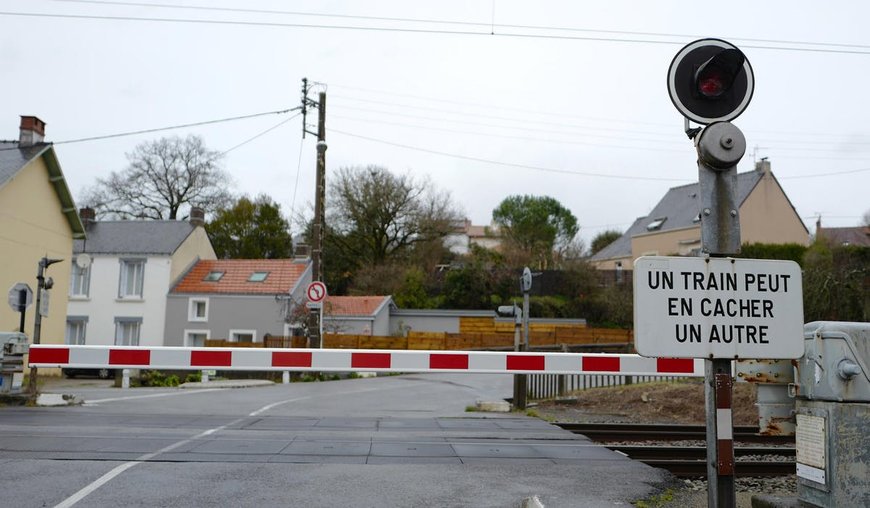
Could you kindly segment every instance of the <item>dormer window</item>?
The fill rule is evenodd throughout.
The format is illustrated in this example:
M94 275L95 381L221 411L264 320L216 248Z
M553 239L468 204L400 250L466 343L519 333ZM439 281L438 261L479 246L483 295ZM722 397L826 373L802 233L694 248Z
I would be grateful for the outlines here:
M667 219L666 217L661 217L663 218L658 218L649 223L646 227L648 231L652 231L659 230L663 224Z
M265 281L269 273L270 272L262 271L256 271L258 272L253 272L250 276L248 280L250 282L261 282Z
M220 280L224 274L224 272L216 271L211 271L204 277L203 281L216 282Z

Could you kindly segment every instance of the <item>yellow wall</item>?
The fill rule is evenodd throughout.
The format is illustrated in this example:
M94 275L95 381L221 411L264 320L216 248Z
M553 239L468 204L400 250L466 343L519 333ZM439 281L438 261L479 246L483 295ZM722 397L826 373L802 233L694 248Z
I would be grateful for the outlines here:
M632 260L643 255L667 256L672 255L687 255L691 249L700 247L700 226L694 226L682 229L638 235L631 239L632 251ZM633 269L633 263L628 266L623 265L623 269ZM692 243L680 243L682 242L694 242Z
M802 222L790 204L784 192L770 173L768 172L740 207L741 234L741 243L796 243L809 246L809 235Z
M617 262L621 262L622 269L628 270L632 269L633 263L631 256L616 257L607 259L590 261L590 262L596 269L603 270L616 270L617 266Z
M206 232L203 227L197 227L179 247L172 256L171 263L170 284L174 284L197 260L212 260L217 258Z
M8 289L18 282L26 282L34 290L34 303L26 312L25 331L32 340L35 309L38 263L43 256L64 260L47 268L46 275L54 279L54 287L50 292L49 315L42 320L41 343L64 343L71 259L73 246L72 230L61 209L61 204L53 187L49 181L48 171L42 159L38 158L32 161L0 189L0 296L4 300L0 305L0 331L13 331L18 329L20 314L12 310L6 302Z

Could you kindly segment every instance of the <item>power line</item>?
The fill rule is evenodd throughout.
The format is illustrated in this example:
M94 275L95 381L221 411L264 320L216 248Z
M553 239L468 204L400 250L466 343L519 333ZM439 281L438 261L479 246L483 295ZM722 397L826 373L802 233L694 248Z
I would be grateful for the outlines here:
M621 30L593 29L576 27L514 24L498 24L494 22L494 12L490 23L435 19L431 18L412 18L309 12L243 8L214 7L134 2L125 2L105 0L52 0L56 2L119 6L176 9L200 11L246 13L262 14L361 20L461 26L475 27L489 29L488 35L500 35L495 32L496 28L501 28L556 31L582 33L598 33L616 35L655 37L704 38L701 35ZM729 37L730 40L753 42L768 44L792 44L808 46L836 47L870 49L870 45L773 39ZM799 49L797 48L776 48L780 49Z
M269 128L238 144L220 153L221 157L222 156L253 141L287 123L297 117L301 115L301 113L297 113L297 114L290 117Z
M643 131L619 128L580 125L551 122L521 118L482 114L474 114L475 118L485 118L525 124L533 124L554 126L585 130L627 132L657 136L669 136L674 139L674 133ZM337 95L333 95L334 98L389 106L393 107L436 112L449 115L468 116L465 112L452 111L441 108L435 108L402 104L394 102L371 100ZM422 119L451 122L470 123L464 120L457 120L442 118L425 117L381 110L376 110L347 106L342 108L368 112L374 112L398 116L404 116ZM501 128L519 128L487 124L478 124ZM528 127L523 127L522 130L528 130Z
M119 133L60 141L53 142L54 145L85 142L116 138L142 134L158 132L183 128L214 124L253 118L270 115L285 114L298 108L287 109L246 115L206 121L185 124L181 124L172 126Z
M452 128L445 128L430 126L365 118L358 118L332 114L332 118L368 123L372 123L429 130L459 134L464 134L527 141L534 141L559 144L590 146L605 148L645 150L663 152L676 152L685 153L685 150L623 145L606 144L580 141L571 141L548 138L539 138L527 136L514 136L476 131L463 130ZM608 139L627 139L612 136L583 134L587 137L596 137ZM517 127L513 129L526 131L530 130ZM572 134L553 131L566 136ZM538 132L549 132L547 131L535 130ZM488 124L475 124L479 126ZM649 142L658 142L653 140Z
M221 123L278 114L285 114L300 108L296 108L286 109L240 116L178 125L118 133L105 135L82 138L50 142L54 145L68 144L103 140L149 133L159 132L184 128ZM20 147L12 147L8 148L0 148L0 151L11 150L16 150ZM226 151L228 152L242 145L239 145ZM264 132L259 135L266 134Z
M408 145L370 137L330 128L330 131L347 136L406 149L454 158L489 164L554 173L581 176L631 180L660 181L670 181L687 182L683 179L639 176L631 176L581 171L576 171L506 162L446 152Z
M379 27L358 25L336 25L223 20L187 18L166 18L131 16L117 16L16 12L0 11L0 15L24 17L67 19L81 19L111 21L131 21L241 26L253 26L283 28L303 28L398 33L408 33L442 35L457 35L541 39L554 40L576 40L580 41L630 43L669 45L683 45L685 41L583 36L536 34L501 32L493 34L488 31ZM803 48L779 46L743 45L744 48L780 51L787 51L870 55L870 50L842 50L818 48Z

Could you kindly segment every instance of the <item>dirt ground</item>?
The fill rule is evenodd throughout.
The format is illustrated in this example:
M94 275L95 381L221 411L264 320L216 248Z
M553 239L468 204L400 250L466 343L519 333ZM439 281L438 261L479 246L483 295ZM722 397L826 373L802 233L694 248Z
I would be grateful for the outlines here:
M660 382L591 389L573 393L558 400L542 402L534 408L541 417L551 421L568 422L587 422L704 424L706 420L706 411L703 379L688 379L675 382ZM732 404L734 425L757 425L758 413L756 406L756 386L748 383L734 383Z

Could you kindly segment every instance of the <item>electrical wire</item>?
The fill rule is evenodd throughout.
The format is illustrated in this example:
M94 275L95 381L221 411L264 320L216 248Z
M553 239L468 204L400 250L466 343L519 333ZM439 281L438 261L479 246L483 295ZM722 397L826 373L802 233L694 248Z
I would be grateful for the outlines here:
M292 120L301 115L301 113L297 113L297 114L290 117L269 128L238 144L220 153L220 157L253 141L287 123Z
M55 2L119 6L175 9L201 11L280 15L361 20L461 26L489 28L489 35L498 35L495 28L560 31L582 33L600 33L616 35L655 37L704 38L703 35L621 30L591 29L587 28L539 25L507 24L497 24L494 20L494 4L490 23L433 19L342 14L243 8L193 6L159 3L125 2L105 0L51 0ZM870 45L773 39L727 37L731 40L763 43L768 44L783 44L870 49Z
M452 153L403 144L356 134L331 128L326 128L331 132L347 136L397 147L412 150L464 160L503 166L576 176L581 176L605 178L628 180L663 181L674 181L686 183L685 179L640 176L632 176L582 171L568 170L506 162Z
M493 34L487 31L405 28L401 28L355 25L338 25L225 20L185 18L167 18L136 16L119 16L18 12L0 11L0 15L10 16L64 19L77 19L109 21L131 21L217 25L270 27L279 28L303 28L375 32L479 36L536 39L627 43L669 45L683 45L686 41L668 40L640 39L567 35L535 34L502 32ZM743 48L768 50L866 55L870 55L870 50L842 50L819 48L804 48L777 46L751 45L743 45Z
M557 144L589 146L605 148L645 150L663 152L677 152L684 153L686 150L624 145L605 144L581 141L571 141L548 138L541 138L526 136L514 136L476 131L463 130L452 128L446 128L380 120L369 118L358 118L330 113L330 118L346 120L370 124L374 123L379 124L413 128L458 134L463 134L526 141L533 141ZM610 139L627 139L614 136L583 134L584 138L588 137ZM516 127L515 129L526 131L531 130ZM535 132L549 132L536 129ZM651 142L658 142L658 140L647 140ZM566 133L558 133L565 135L571 135Z
M588 126L582 125L551 122L521 118L482 114L474 114L474 118L484 118L525 124L525 127L511 127L445 118L427 117L383 110L369 109L343 105L342 108L366 112L373 112L419 119L479 125L502 128L529 130L528 125L533 124L563 127L584 130L626 132L673 138L673 132L653 132L611 127ZM468 113L421 106L417 106L380 101L354 98L338 95L332 95L331 99L347 100L384 105L400 108L436 112L444 114L462 116L469 116Z

